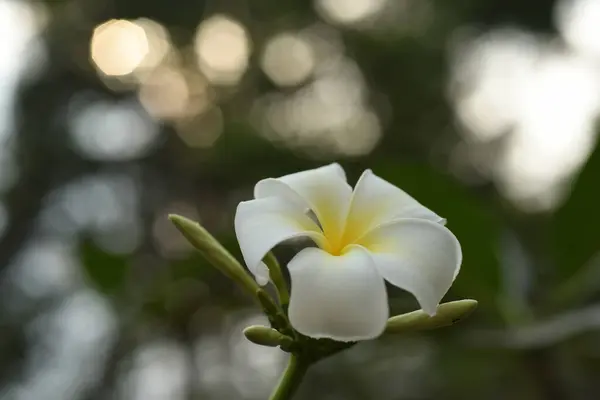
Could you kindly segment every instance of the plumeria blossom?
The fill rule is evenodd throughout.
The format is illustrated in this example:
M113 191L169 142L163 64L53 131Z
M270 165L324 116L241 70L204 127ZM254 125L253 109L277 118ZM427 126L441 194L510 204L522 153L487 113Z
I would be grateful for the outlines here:
M245 262L259 284L264 285L269 282L269 272L262 260L274 246L291 238L308 237L319 247L309 247L300 251L288 264L292 284L289 308L290 323L300 333L315 338L328 338L340 341L355 341L375 338L383 332L389 313L385 281L413 294L425 313L434 315L438 304L450 287L459 271L462 259L461 247L455 236L444 226L446 221L419 203L405 192L366 169L353 189L348 183L343 168L337 163L276 178L262 179L254 188L255 199L239 203L235 218L235 230Z

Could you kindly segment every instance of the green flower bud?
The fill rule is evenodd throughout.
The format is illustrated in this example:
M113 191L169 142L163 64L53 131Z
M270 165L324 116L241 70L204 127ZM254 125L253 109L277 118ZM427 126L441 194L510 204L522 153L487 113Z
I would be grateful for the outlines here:
M270 277L277 290L277 294L281 305L284 310L288 310L287 309L289 302L289 294L286 283L281 270L279 263L277 259L272 252L268 252L263 261L269 270Z
M209 262L227 276L238 283L250 293L254 296L259 287L255 280L251 277L237 260L207 231L198 223L181 216L170 214L169 219L182 234L204 257Z
M289 337L282 334L276 330L265 326L253 325L245 328L243 332L246 338L250 341L256 344L264 346L275 347L279 346L288 347L292 344L293 340Z
M472 313L476 308L479 303L475 300L467 299L440 304L437 308L437 312L434 316L430 316L421 310L416 311L392 317L388 319L385 331L385 333L401 333L413 331L434 329L452 325L464 319Z

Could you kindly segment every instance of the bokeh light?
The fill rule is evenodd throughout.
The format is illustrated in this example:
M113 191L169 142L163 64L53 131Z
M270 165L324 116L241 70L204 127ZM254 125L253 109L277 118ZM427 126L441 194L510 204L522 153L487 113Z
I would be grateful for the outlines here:
M151 70L161 64L169 55L173 50L170 35L166 28L161 24L153 20L145 18L141 18L133 21L135 25L143 29L148 47L148 51L136 69L141 71L138 73L142 73L146 70Z
M175 125L179 136L189 147L196 148L207 148L214 145L222 133L224 128L224 119L223 114L220 108L215 106L203 113L191 117L178 120Z
M78 261L72 244L56 239L34 239L17 258L9 271L10 278L14 285L14 289L9 296L14 305L13 312L19 312L19 305L25 309L28 302L32 302L54 298L76 288L79 281L78 270Z
M151 73L144 81L139 91L139 98L141 103L151 115L159 119L167 119L181 116L186 114L190 95L189 88L184 75L181 71L175 68L161 67Z
M91 41L90 54L92 60L100 71L105 74L111 76L120 76L132 73L142 62L149 52L149 45L145 30L140 26L128 20L110 20L95 28Z
M184 399L186 390L187 380L191 378L188 366L187 356L184 348L175 341L168 341L164 340L145 344L139 348L133 356L132 367L125 377L118 398L124 399L145 400Z
M261 131L269 139L297 149L305 149L314 157L323 157L331 154L360 155L367 154L374 149L381 135L381 127L377 117L365 102L365 87L362 76L356 65L348 59L341 58L320 68L313 82L291 95L276 94L265 98L262 103L258 103L255 110Z
M304 38L298 34L286 33L282 33L271 38L267 43L262 58L261 63L264 71L275 84L282 86L287 86L296 85L306 80L310 75L314 69L316 63L313 49L310 43Z
M115 102L104 100L91 100L79 98L73 98L68 121L72 140L75 148L87 157L106 160L127 160L141 157L147 154L152 148L159 136L159 131L156 124L136 101L126 100Z
M244 26L230 17L223 15L215 15L203 21L198 27L195 38L195 50L199 67L213 84L229 85L236 84L242 77L247 68L251 50L251 42Z
M521 95L523 99L522 114L510 140L509 149L500 160L499 170L502 186L509 197L521 200L539 199L541 208L553 207L564 198L564 182L568 182L572 174L576 172L587 159L595 143L595 133L594 128L595 118L600 109L600 75L574 55L557 53L548 55L546 59L540 62Z
M212 99L211 90L205 77L198 72L166 65L153 69L142 82L138 94L141 103L150 115L160 120L176 120L191 117L203 112L210 106Z
M46 200L46 208L42 211L40 228L47 234L70 240L79 233L84 232L93 238L97 246L111 253L127 253L135 250L141 238L139 215L139 192L138 183L135 178L127 174L111 173L106 172L95 175L92 174L81 179L70 182L50 194Z
M350 25L362 22L367 19L376 15L386 7L387 0L354 0L350 1L338 0L315 0L315 6L318 12L326 19L337 23Z
M45 25L48 19L48 11L43 3L36 2L7 0L0 0L0 36L4 38L10 38L11 45L5 45L0 48L0 59L4 60L0 65L0 77L10 83L9 76L15 74L20 74L32 71L39 73L45 64L44 59L44 47L37 35Z
M274 348L264 348L253 345L241 333L245 327L252 325L268 325L268 321L263 314L249 313L238 313L241 315L233 315L230 319L228 347L232 349L231 366L231 374L233 386L241 393L250 398L259 398L267 396L271 388L277 381L284 364L285 356Z
M587 159L595 142L594 121L600 110L600 72L576 52L542 40L530 34L513 30L500 30L478 38L458 53L453 90L458 117L465 128L465 139L474 145L473 151L477 151L477 146L501 139L506 143L497 157L489 158L484 168L495 178L504 194L520 207L529 210L546 210L556 207L564 197L568 188L565 184Z
M596 0L562 0L557 3L555 11L555 19L563 37L570 46L583 55L595 58L600 63L600 1Z
M15 149L15 125L19 120L14 112L17 91L21 83L34 79L42 73L47 65L47 50L45 44L39 35L48 20L48 11L43 3L22 1L0 0L0 37L4 38L4 43L0 48L0 122L0 193L8 190L18 181L20 165L16 162Z
M217 328L217 332L206 335L196 343L194 356L198 366L211 366L211 368L199 368L199 380L207 387L222 393L228 398L261 398L267 396L272 385L277 381L279 373L283 367L284 357L282 353L275 348L257 347L245 339L240 328L253 324L265 325L269 323L263 315L241 310L239 312L233 313Z
M18 386L8 389L16 399L47 398L50 392L53 398L69 399L74 398L80 393L90 390L96 385L114 339L116 326L115 316L107 301L100 295L90 290L82 289L67 297L64 301L50 307L49 312L34 319L27 328L26 335L32 354L25 366L22 380Z

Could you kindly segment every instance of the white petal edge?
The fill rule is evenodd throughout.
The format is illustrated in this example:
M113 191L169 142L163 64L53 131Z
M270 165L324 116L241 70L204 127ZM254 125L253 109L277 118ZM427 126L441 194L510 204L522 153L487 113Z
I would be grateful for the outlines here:
M355 240L374 227L399 218L414 218L427 220L445 225L446 220L424 206L404 191L378 176L374 174L371 170L367 169L362 174L355 187L349 209L345 241L350 242Z
M358 246L354 246L341 256L334 256L320 249L308 248L301 251L288 264L292 285L289 312L290 322L297 331L307 336L315 338L326 338L346 342L372 339L378 337L384 331L389 312L385 282L375 267L368 253Z
M278 178L269 178L259 181L256 185L254 191L255 198L278 197L286 200L300 208L313 210L323 230L330 241L335 242L340 239L345 222L348 208L352 194L352 189L346 180L345 172L339 164L334 163L317 168L295 173Z
M420 219L401 219L379 226L360 239L359 244L368 250L380 274L390 283L413 294L424 311L430 315L435 315L437 306L452 284L459 272L462 261L462 251L458 239L445 227L437 223Z
M307 215L292 205L279 198L266 198L241 202L237 207L234 224L237 239L245 262L248 268L254 275L257 281L262 286L269 282L268 270L262 260L271 249L283 241L298 237L309 237L319 245L323 245L325 240L318 225Z

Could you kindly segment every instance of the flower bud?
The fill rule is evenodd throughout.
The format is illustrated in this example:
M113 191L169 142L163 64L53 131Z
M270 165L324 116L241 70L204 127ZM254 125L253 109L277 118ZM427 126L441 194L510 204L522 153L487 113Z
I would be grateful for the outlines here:
M270 278L274 285L277 290L279 301L284 310L288 310L287 309L289 302L289 294L285 280L282 273L281 268L277 259L271 251L264 257L263 261L269 270Z
M170 214L169 219L182 234L204 257L209 262L227 276L238 283L253 295L254 295L259 288L255 281L246 271L236 259L207 231L198 223L178 215Z
M434 329L452 325L464 319L474 311L479 303L476 300L467 299L440 304L437 308L435 316L430 316L421 310L416 311L392 317L388 319L386 326L385 333L400 333L413 331Z
M246 338L250 341L256 344L264 346L275 347L280 346L289 347L293 340L289 337L282 334L276 330L265 326L253 325L245 328L243 332Z

